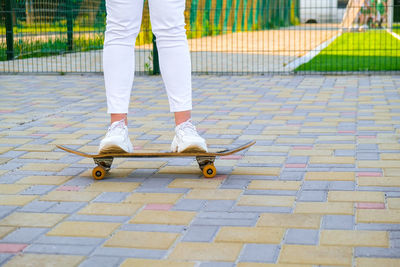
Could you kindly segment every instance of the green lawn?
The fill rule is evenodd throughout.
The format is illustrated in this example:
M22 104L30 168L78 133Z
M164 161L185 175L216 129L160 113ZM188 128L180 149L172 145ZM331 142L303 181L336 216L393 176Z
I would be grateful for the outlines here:
M357 33L344 33L331 44L309 62L298 67L295 71L377 71L400 70L400 41L395 38L384 30L380 31L372 31Z

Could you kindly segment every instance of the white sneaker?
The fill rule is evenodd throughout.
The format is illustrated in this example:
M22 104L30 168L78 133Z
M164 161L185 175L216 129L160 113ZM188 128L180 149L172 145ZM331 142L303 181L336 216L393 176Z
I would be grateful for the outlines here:
M196 152L208 152L207 145L204 138L200 137L195 127L190 120L185 122L178 125L175 129L175 133L176 133L171 145L171 152L181 152L185 153Z
M99 150L98 149L99 154L108 153L133 153L133 147L128 135L128 129L123 120L112 123L108 130L105 136L100 143Z

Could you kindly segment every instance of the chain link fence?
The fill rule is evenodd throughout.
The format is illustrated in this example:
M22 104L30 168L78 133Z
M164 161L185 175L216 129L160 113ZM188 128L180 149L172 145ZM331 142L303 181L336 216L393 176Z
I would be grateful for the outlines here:
M185 13L187 34L191 55L193 73L209 74L294 73L343 73L364 72L394 73L400 70L400 11L400 0L187 0ZM106 17L105 0L3 0L0 7L0 73L91 73L102 72L102 51ZM136 74L152 74L158 72L158 57L151 29L148 6L146 0L141 31L135 43Z

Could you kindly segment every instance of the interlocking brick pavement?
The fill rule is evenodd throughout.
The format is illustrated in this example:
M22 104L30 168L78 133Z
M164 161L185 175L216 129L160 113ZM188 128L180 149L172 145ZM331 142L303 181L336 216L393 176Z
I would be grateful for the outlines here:
M258 142L246 151L216 160L217 176L213 179L203 179L194 158L116 159L109 175L100 182L91 178L92 161L56 149L55 144L62 144L85 152L94 153L109 123L102 77L97 75L40 76L0 76L0 246L0 266L43 266L54 264L61 266L304 266L400 266L400 76L193 76L194 121L198 122L198 129L207 140L211 150L239 145L254 139ZM137 152L168 150L173 134L173 116L168 113L168 104L161 77L143 76L135 79L130 107L129 133Z

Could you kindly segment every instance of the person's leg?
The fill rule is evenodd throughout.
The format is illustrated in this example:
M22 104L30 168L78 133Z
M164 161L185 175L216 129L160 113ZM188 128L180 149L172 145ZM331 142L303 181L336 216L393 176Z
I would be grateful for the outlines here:
M171 146L172 151L184 152L207 151L207 146L205 140L199 136L196 129L191 122L192 96L191 73L191 65L189 49L186 35L184 15L185 4L185 0L149 0L150 16L153 33L156 35L157 47L159 53L160 69L167 93L171 112L174 112L176 128L175 129L175 136Z
M100 143L99 149L99 153L133 152L133 147L128 135L127 120L127 115L129 106L131 90L134 77L134 47L136 38L140 30L143 5L143 0L106 0L107 17L103 56L103 62L104 76L107 100L107 111L111 116L111 124L105 136Z
M140 30L143 6L143 0L107 0L106 5L107 17L103 56L104 79L106 89L108 112L111 116L111 123L122 120L127 121L126 117L128 112L129 103L134 74L135 61L134 56L134 47L136 38Z

